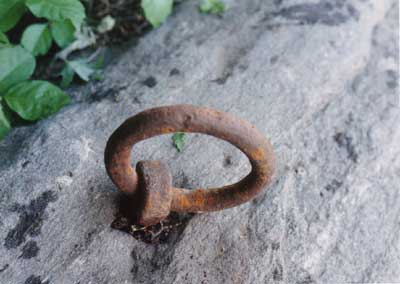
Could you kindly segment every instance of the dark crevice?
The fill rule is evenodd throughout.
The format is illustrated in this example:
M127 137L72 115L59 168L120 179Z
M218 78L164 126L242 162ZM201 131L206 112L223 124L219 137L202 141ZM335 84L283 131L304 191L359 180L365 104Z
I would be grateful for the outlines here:
M172 244L176 243L182 233L190 220L195 214L180 214L171 212L169 216L157 224L145 227L136 223L137 219L132 208L136 208L138 206L133 198L121 195L118 200L119 206L119 211L117 212L115 220L112 222L111 227L129 234L137 240L150 244Z

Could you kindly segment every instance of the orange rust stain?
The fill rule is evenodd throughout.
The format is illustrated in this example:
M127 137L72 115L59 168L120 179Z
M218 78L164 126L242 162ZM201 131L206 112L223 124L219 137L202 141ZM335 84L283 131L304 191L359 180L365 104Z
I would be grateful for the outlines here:
M203 189L197 189L193 194L194 199L194 203L197 205L201 206L205 204L206 200L207 191Z
M187 196L183 195L175 195L174 198L173 203L175 203L176 204L178 208L175 208L175 210L183 210L189 208L191 206L191 202L188 200Z
M251 151L250 154L255 160L261 160L265 159L265 150L263 148L259 147L257 148L256 149Z
M130 176L131 174L132 176L133 171L132 167L126 167L124 170L126 175Z
M167 127L163 127L160 129L160 133L169 133L176 132L175 128L166 126Z

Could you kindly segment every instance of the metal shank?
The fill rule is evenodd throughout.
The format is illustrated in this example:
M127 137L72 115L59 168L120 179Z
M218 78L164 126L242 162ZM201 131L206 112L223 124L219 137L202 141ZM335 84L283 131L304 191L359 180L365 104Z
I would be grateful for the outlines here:
M177 132L193 132L211 135L227 141L239 148L248 158L252 167L251 172L240 181L234 184L218 188L189 190L182 188L171 187L172 200L171 211L178 212L195 212L214 211L239 205L250 200L263 190L271 180L275 169L275 157L270 143L249 123L226 113L208 108L188 105L175 105L155 108L146 110L126 120L111 136L107 144L105 152L105 163L107 172L116 186L123 192L127 194L136 194L138 187L138 177L131 165L130 157L132 148L135 143L154 136Z

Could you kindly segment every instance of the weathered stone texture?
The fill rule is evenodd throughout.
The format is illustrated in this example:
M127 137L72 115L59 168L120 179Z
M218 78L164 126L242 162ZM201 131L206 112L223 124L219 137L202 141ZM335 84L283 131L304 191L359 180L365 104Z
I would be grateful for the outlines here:
M398 82L399 66L399 26L398 1L319 0L255 1L228 1L229 8L222 18L198 14L196 0L180 4L166 24L143 37L138 45L130 47L107 69L105 81L78 88L73 93L75 102L53 117L30 126L16 128L0 145L0 283L270 283L331 283L400 282L400 142ZM233 113L255 124L272 141L278 157L279 167L275 181L265 194L242 206L217 213L197 215L190 220L182 234L161 245L148 245L109 227L117 210L117 191L105 173L103 158L105 143L112 131L128 117L146 108L177 103L187 103L212 107ZM186 187L217 186L237 180L249 170L245 157L228 144L202 135L190 135L183 153L177 153L168 137L159 137L140 144L133 152L133 160L162 158L171 168L175 184Z

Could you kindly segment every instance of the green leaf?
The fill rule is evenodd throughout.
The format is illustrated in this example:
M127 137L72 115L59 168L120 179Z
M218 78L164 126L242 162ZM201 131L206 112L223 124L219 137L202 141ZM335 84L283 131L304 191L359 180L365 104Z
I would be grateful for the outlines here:
M173 144L180 153L182 151L185 144L185 133L181 132L176 132L172 137Z
M66 61L65 66L61 72L62 80L60 84L61 87L64 88L68 87L71 83L73 79L75 73L83 80L87 82L91 80L102 80L103 78L102 70L100 70L103 64L104 59L104 55L102 54L97 57L96 61L90 63L85 59L78 59L70 61Z
M11 109L19 114L23 119L33 121L45 118L54 113L70 102L70 98L60 89L56 86L46 81L27 81L18 84L8 90L4 97L5 101Z
M90 65L94 70L93 74L90 76L92 80L100 81L104 80L104 73L102 69L103 69L105 60L105 52L103 51L97 56L94 62L90 63Z
M50 48L52 43L52 39L50 31L47 24L32 24L26 28L22 35L21 41L21 45L35 56L40 55L45 55Z
M67 88L72 83L74 75L74 71L67 63L61 72L62 80L60 84L61 87L63 88Z
M22 0L0 0L0 31L6 32L7 31L14 27L18 22L25 11L24 1Z
M223 13L226 9L226 7L224 3L222 1L218 0L202 0L200 7L199 5L199 10L203 13L209 13L219 15L223 14Z
M75 32L75 28L72 23L69 19L65 19L67 20L59 21L54 21L50 23L51 33L53 38L59 47L63 48L69 45L75 38L74 34Z
M4 33L0 31L0 48L3 47L11 46L10 45L10 43L7 37Z
M76 0L26 0L26 4L32 13L37 17L43 17L51 21L60 21L70 19L76 29L79 29L85 17L85 10L83 6L80 1Z
M9 47L4 47L0 49L0 93L4 93L10 87L15 84L28 79L32 74L35 68L35 59L30 53L20 46Z
M93 69L102 69L104 67L105 59L105 51L103 50L99 55L97 55L96 59L95 57L95 61L90 64Z
M153 27L157 27L161 25L167 18L171 13L172 11L173 4L173 0L142 0L141 2L141 6L144 11L145 17L152 25Z
M8 112L4 107L1 100L0 101L0 140L6 136L11 129L10 117Z
M94 72L95 70L88 64L86 60L82 59L78 59L73 61L68 61L68 64L77 75L83 80L87 82L91 79L90 78Z

